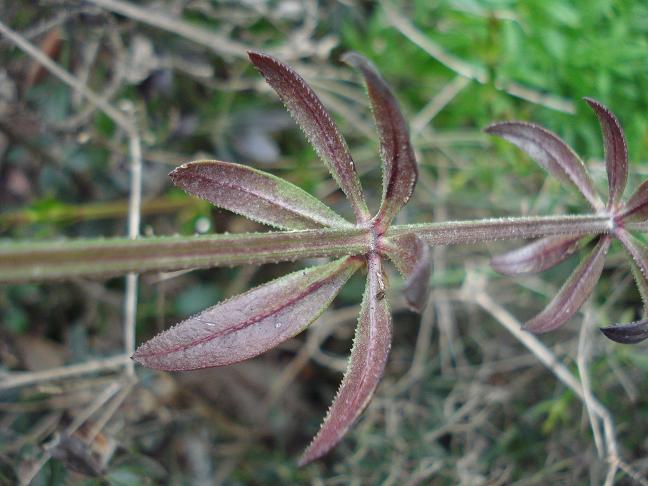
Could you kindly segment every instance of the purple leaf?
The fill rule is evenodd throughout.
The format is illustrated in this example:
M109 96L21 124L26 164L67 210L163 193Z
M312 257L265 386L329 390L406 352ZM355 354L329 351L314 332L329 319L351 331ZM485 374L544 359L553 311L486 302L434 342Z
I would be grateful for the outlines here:
M603 334L610 339L616 342L624 344L633 344L638 343L648 338L648 319L642 320L628 324L605 327L600 329Z
M617 228L615 234L632 258L632 267L633 275L642 299L645 308L648 312L648 247L623 228Z
M563 141L555 134L537 125L524 122L502 122L491 125L484 130L491 134L499 136L514 144L524 151L550 173L563 182L574 186L580 191L595 210L601 210L604 206L595 190L591 179L583 163L576 153Z
M249 51L248 54L251 61L264 77L268 83L277 93L305 133L308 139L320 157L324 161L333 177L351 202L358 222L366 222L370 217L355 166L345 141L338 131L337 127L314 92L298 74L289 67L273 57L259 52Z
M180 166L169 174L175 185L194 195L206 200L217 206L237 213L257 221L285 229L314 229L328 226L335 227L351 227L349 223L317 199L298 187L284 180L267 173L242 165L218 161L197 161Z
M603 235L592 251L577 267L547 307L538 315L526 323L525 329L537 333L547 332L558 328L570 319L579 309L591 294L602 272L606 255L610 245L611 239L609 235Z
M620 217L623 221L634 222L644 221L648 219L648 179L640 185L625 205L620 215Z
M541 272L559 263L574 253L579 248L579 241L584 237L580 236L554 236L552 237L542 238L520 248L492 258L491 265L496 271L505 275L512 275Z
M394 264L402 275L407 279L404 291L405 298L411 310L421 313L424 308L428 295L428 286L431 269L429 246L420 238L413 234L406 234L400 237L386 238L381 249Z
M626 185L628 173L628 162L627 145L623 131L615 115L604 106L597 101L591 98L583 98L594 111L598 117L602 132L609 189L608 204L608 209L616 208L620 201Z
M344 55L342 60L361 72L365 80L380 141L380 153L383 164L383 191L381 207L376 217L379 231L387 228L393 218L408 201L413 193L417 179L418 171L415 156L410 142L408 126L401 112L398 102L388 85L369 61L361 55L352 52Z
M340 441L369 402L383 374L391 345L392 325L389 307L384 295L384 289L381 260L377 254L371 253L368 259L368 276L360 314L348 367L335 399L318 433L300 459L300 465L304 465L324 455Z
M323 312L349 278L363 264L360 258L347 257L327 264L295 272L220 303L180 323L141 345L132 358L146 367L170 371L188 370L232 364L258 355L301 332Z

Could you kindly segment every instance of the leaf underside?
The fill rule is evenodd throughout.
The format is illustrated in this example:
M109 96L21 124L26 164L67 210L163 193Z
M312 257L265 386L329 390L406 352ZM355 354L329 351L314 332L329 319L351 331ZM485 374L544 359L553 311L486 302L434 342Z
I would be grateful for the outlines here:
M515 275L541 272L558 264L573 254L579 247L579 243L583 236L555 236L540 239L522 247L498 256L493 257L491 261L491 266L498 272L505 275Z
M361 258L346 257L327 264L295 272L222 302L180 323L141 345L133 356L134 360L150 368L171 371L188 370L232 364L258 355L301 332L323 312L337 294L343 285L362 264Z
M180 166L170 173L170 177L175 185L196 196L206 200L217 206L245 216L251 219L283 229L314 229L324 227L348 227L352 225L310 194L287 181L270 174L243 165L218 161L197 161Z
M537 333L544 333L560 327L574 315L591 294L603 270L606 255L610 245L611 239L608 235L603 235L599 240L595 247L581 263L576 268L557 294L542 312L526 323L525 329Z
M264 77L268 83L275 91L291 113L320 157L327 166L330 172L348 198L352 206L358 222L366 222L369 218L369 214L354 163L347 146L337 127L317 96L314 92L296 72L286 65L271 56L259 52L249 51L248 54L251 61Z
M605 336L614 341L623 344L636 344L648 338L648 319L642 320L628 324L605 327L600 329Z
M380 257L376 254L371 254L368 259L368 275L360 314L350 358L345 375L335 398L319 431L299 461L300 465L304 465L322 456L332 449L342 438L367 405L382 377L391 346L392 332L391 316L382 285L382 267Z
M584 98L585 100L597 115L601 128L604 145L605 158L609 189L608 204L608 208L615 208L619 203L627 182L628 172L628 162L627 145L623 131L617 119L613 113L597 101L590 98Z
M361 55L352 52L344 55L342 60L362 73L365 81L380 142L380 153L383 164L383 192L381 206L376 218L378 230L385 230L399 210L408 202L414 190L418 175L418 171L414 152L410 142L408 125L400 109L399 103L388 85L369 61Z
M402 276L406 278L404 293L407 303L411 310L420 313L424 309L428 295L429 278L431 273L430 251L428 245L420 238L413 234L406 234L401 236L386 239L385 246L381 249L394 264Z
M603 209L604 205L596 192L592 181L582 161L570 147L556 135L543 127L534 124L523 122L503 122L490 125L484 130L491 134L499 136L514 144L524 151L550 173L564 183L577 188L595 210Z

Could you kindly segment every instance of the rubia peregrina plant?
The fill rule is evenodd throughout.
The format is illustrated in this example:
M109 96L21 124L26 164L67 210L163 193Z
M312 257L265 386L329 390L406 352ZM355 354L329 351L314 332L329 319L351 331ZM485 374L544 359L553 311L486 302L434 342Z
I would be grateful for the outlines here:
M624 137L616 118L595 100L586 100L598 115L603 131L609 188L608 204L602 203L580 158L554 134L536 125L517 122L496 123L486 130L518 145L551 174L582 192L594 212L580 215L525 217L401 225L392 225L393 218L410 199L417 181L417 167L406 123L393 93L368 60L354 52L342 58L364 77L379 137L383 172L382 199L376 215L370 215L352 157L341 134L314 92L295 71L271 56L250 51L249 58L281 98L352 205L356 223L350 223L307 192L273 175L242 165L218 161L199 161L180 166L170 174L172 181L181 188L216 205L281 230L252 234L44 242L14 242L0 245L0 283L161 270L286 261L314 257L334 257L335 261L298 271L238 295L196 315L144 343L132 357L142 365L161 370L188 370L230 364L254 357L302 331L323 312L354 272L366 267L367 280L348 367L332 405L320 429L300 460L303 465L324 455L339 442L369 402L383 374L391 345L392 323L386 293L385 260L389 259L406 279L405 296L412 309L420 312L426 299L429 276L429 245L447 245L507 239L540 239L520 249L493 259L493 267L506 275L541 271L563 260L593 238L596 244L545 310L526 325L529 330L540 333L558 327L570 319L589 296L602 271L611 240L616 237L632 256L631 264L644 302L648 301L648 249L628 231L648 229L648 181L625 204L621 198L627 180L627 153ZM637 342L648 337L648 320L602 329L607 336L619 342Z
M395 216L411 197L417 178L417 167L406 124L395 98L387 85L368 61L358 54L347 54L343 59L359 70L365 79L380 139L380 152L383 165L383 188L380 208L374 217L370 216L352 157L336 126L313 91L293 70L270 56L251 51L249 58L284 102L351 203L356 219L355 227L362 229L368 245L362 254L346 256L333 262L293 273L221 303L175 326L142 345L135 353L134 359L145 366L166 370L184 370L230 364L258 355L302 331L322 313L350 277L362 266L367 267L367 281L348 367L336 397L318 433L299 461L305 464L325 454L340 440L368 403L383 374L392 340L392 322L388 303L385 296L384 257L390 257L409 279L407 294L414 309L420 309L426 294L424 288L428 282L429 250L417 235L409 234L389 237L384 234ZM239 165L215 161L200 161L181 166L170 174L173 182L184 189L219 206L282 229L333 228L348 228L352 225L312 196L287 182L265 173Z

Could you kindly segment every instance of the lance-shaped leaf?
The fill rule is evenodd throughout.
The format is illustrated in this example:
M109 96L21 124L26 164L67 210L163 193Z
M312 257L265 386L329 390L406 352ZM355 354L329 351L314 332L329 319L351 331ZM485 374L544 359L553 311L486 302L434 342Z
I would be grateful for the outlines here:
M628 200L621 213L620 217L623 221L630 222L636 222L648 220L648 180L642 183Z
M604 206L595 190L591 179L582 161L570 147L555 134L537 125L524 122L502 122L491 125L484 130L491 134L499 136L514 144L524 151L550 173L566 184L575 186L583 195L595 210L601 210Z
M404 290L404 294L410 310L421 313L427 300L429 279L431 271L430 253L429 246L420 238L414 234L406 234L398 237L386 238L381 245L381 251L389 257L403 277L407 278Z
M648 338L648 319L642 320L628 324L605 327L600 329L603 334L610 339L616 342L624 344L633 344L638 343Z
M541 272L559 263L567 258L577 250L582 236L558 236L552 237L542 238L520 248L492 258L491 265L496 271L505 275L516 275L520 274Z
M384 295L384 288L380 256L372 252L368 259L368 276L360 314L350 358L347 369L339 390L318 433L300 459L300 465L306 464L324 455L339 442L369 402L383 374L391 346L392 334L392 325L389 307Z
M258 355L301 332L323 312L349 278L363 264L360 258L347 257L327 264L295 272L225 301L182 322L148 341L138 348L132 359L149 368L172 371L187 370L226 365L244 360Z
M337 127L317 96L301 77L289 67L271 56L257 52L250 51L248 54L251 61L264 77L268 83L277 93L305 133L310 142L352 204L358 222L363 222L369 220L369 214L354 163L347 146Z
M631 267L634 279L639 291L642 300L644 312L644 316L648 315L648 278L646 272L648 264L648 248L642 243L634 238L631 234L621 230L624 234L619 238L632 256ZM648 337L648 318L640 321L628 324L612 326L600 329L609 339L624 344L632 344L640 342Z
M257 221L284 229L314 229L324 227L348 227L352 225L310 194L287 181L265 172L242 165L218 161L197 161L180 166L169 174L174 184L180 187L189 193L206 200L217 206L237 213Z
M398 102L388 85L370 62L364 57L356 53L351 52L344 55L341 59L362 73L365 81L380 142L380 153L383 164L383 191L381 207L376 217L377 226L379 230L387 228L392 219L409 200L414 190L418 174L417 166L414 153L410 141L408 125L403 116Z
M604 145L605 158L609 189L608 204L608 209L616 208L625 189L628 173L628 162L627 145L623 131L615 115L604 106L594 99L585 97L584 99L597 115L601 128Z
M592 251L577 267L547 307L538 315L526 323L525 329L537 333L547 332L558 328L572 317L578 310L591 294L603 270L606 255L610 245L611 239L608 235L603 235Z
M617 228L615 234L626 250L630 255L632 259L632 267L633 275L642 299L645 308L648 312L648 247L626 230L622 228Z

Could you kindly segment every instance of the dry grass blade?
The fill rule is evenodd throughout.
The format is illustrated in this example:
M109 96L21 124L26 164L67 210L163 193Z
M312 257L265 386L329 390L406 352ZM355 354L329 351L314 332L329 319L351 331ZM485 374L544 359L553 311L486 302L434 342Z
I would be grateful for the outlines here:
M534 336L523 331L519 322L480 288L476 289L466 286L461 293L461 298L467 301L476 303L503 325L507 330L538 358L541 363L546 367L585 404L587 399L582 384L570 371L566 366L559 362L555 354ZM604 436L606 452L606 458L609 465L608 476L611 480L605 482L606 486L612 484L617 470L621 468L642 484L646 484L645 480L635 471L626 464L621 461L613 418L608 409L594 396L589 396L589 407L592 414L601 422Z
M116 0L89 0L89 3L151 26L174 33L206 47L220 55L244 57L247 47L215 32L195 24L180 20L150 8L143 8L133 3Z

